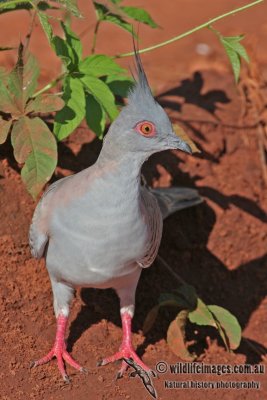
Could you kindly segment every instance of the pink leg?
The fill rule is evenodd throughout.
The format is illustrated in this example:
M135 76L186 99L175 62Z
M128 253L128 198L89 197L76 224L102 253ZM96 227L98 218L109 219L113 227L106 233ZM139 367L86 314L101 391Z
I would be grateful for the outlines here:
M128 312L124 312L122 315L123 340L118 352L111 356L103 359L98 362L98 366L102 366L115 361L120 360L124 358L127 359L132 358L135 363L140 367L149 373L151 371L149 367L145 365L142 361L137 355L132 345L131 338L131 325L132 317ZM117 374L117 378L120 378L127 369L129 365L123 360L121 368Z
M68 374L67 376L64 365L64 361L66 362L76 369L82 372L86 372L86 370L79 365L70 355L66 350L65 338L65 334L68 318L60 314L57 319L57 328L55 342L50 352L42 358L32 363L30 367L35 367L47 363L52 360L53 357L56 357L59 370L65 382L69 382Z

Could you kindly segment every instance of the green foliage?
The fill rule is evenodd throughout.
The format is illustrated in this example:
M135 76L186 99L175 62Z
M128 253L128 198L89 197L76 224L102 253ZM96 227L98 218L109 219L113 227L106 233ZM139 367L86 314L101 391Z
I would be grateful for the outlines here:
M87 91L85 100L86 102L86 121L89 128L96 133L96 134L101 140L103 137L103 135L106 123L107 116L103 108L99 102L94 98L95 97L88 92Z
M129 32L130 33L132 33L132 25L124 20L119 14L116 14L110 11L106 6L101 3L94 1L94 4L98 20L100 21L104 21L112 23Z
M18 59L15 67L10 73L3 76L0 85L0 110L5 114L0 120L0 144L5 142L10 131L11 133L11 142L14 149L14 154L15 158L19 164L24 164L22 171L22 178L29 192L36 197L45 183L49 180L56 166L57 160L57 150L56 141L46 124L36 114L49 112L57 110L63 107L64 103L58 96L41 94L33 99L33 95L36 88L39 71L36 60L33 56L26 52L22 44L20 44L18 52Z
M0 115L0 144L2 144L6 141L12 122L12 120L4 120Z
M112 23L129 32L133 34L133 29L132 24L126 21L125 18L146 24L152 28L157 28L158 26L147 11L141 8L136 7L124 6L119 6L122 1L118 0L111 0L111 3L116 7L111 8L96 1L93 1L97 16L99 21L106 21Z
M85 90L87 90L95 99L105 111L109 116L112 121L117 117L118 113L117 108L115 104L115 99L113 94L110 90L108 86L101 80L95 77L88 74L81 77L81 80L84 86Z
M67 76L64 82L64 87L63 85L64 92L62 98L65 102L65 106L56 114L55 118L54 129L54 133L58 140L62 140L66 138L80 123L83 119L85 115L85 98L84 89L80 79L74 78L76 77Z
M24 9L27 10L35 9L39 11L45 11L49 9L58 9L60 8L66 10L76 17L80 17L82 16L77 6L76 0L51 0L47 1L33 0L1 0L0 5L0 14L5 13L11 11Z
M81 17L76 0L1 0L0 5L0 14L21 9L34 10L39 22L52 49L62 61L62 73L35 94L39 70L36 60L31 56L26 54L20 45L18 62L15 69L9 75L0 68L0 144L6 140L9 132L14 130L15 134L11 135L15 153L23 165L22 176L30 192L35 196L49 178L54 170L57 156L55 139L60 140L67 138L84 118L89 128L93 130L99 138L103 138L104 131L107 123L114 120L118 114L118 110L132 85L133 81L122 67L113 58L103 54L95 54L96 40L99 28L102 23L109 22L134 35L132 24L135 20L152 28L158 28L157 24L146 10L133 6L124 6L122 0L109 0L104 3L92 0L96 13L96 22L92 47L92 55L82 58L82 45L80 39L70 28L71 21L70 16ZM219 32L215 31L226 50L234 70L235 80L239 78L241 57L249 62L245 48L239 43L244 36L228 37L223 37ZM245 9L263 1L257 0L251 3L216 18L176 37L146 49L150 50L163 46L197 31L226 16ZM54 121L53 135L36 113L49 113L57 111ZM61 99L53 95L44 95L45 92L58 84L62 81L63 93ZM18 147L21 142L17 133L18 127L22 128L22 137L26 144L27 153L22 158ZM68 16L66 24L57 16L49 14L50 10L63 10ZM59 22L64 35L55 36L50 21ZM39 123L40 135L47 139L31 137L33 131ZM9 47L1 46L0 51L9 50ZM182 303L181 293L176 293ZM132 55L131 52L117 57Z
M22 45L20 47L18 61L15 69L7 76L1 69L0 100L0 111L6 114L0 117L0 144L5 142L10 131L16 159L19 163L24 164L22 171L22 177L30 193L35 197L52 175L55 168L57 159L56 140L62 140L68 137L78 126L85 119L89 128L93 130L99 138L103 138L105 127L108 120L113 121L118 114L118 105L122 105L122 100L127 94L133 82L124 69L111 57L99 54L82 57L82 44L80 40L67 23L59 21L64 34L64 38L54 35L50 20L59 20L46 12L52 9L64 9L77 17L81 16L75 0L50 0L46 1L30 0L21 1L17 0L3 0L0 4L0 13L21 9L35 9L37 16L51 47L57 55L61 59L64 71L60 78L62 80L63 92L61 99L51 94L44 94L42 90L35 94L39 72L39 68L35 59L30 54L26 55ZM132 33L132 25L125 21L123 15L155 27L156 25L148 13L141 9L128 7L123 11L118 1L111 2L117 7L113 14L107 7L96 2L94 3L99 20L113 22ZM58 110L55 116L53 129L54 135L35 113L50 113ZM59 80L55 79L47 88L54 86Z
M118 65L112 58L105 55L92 55L82 59L82 44L78 37L71 31L70 27L61 22L61 25L65 34L65 40L57 36L51 36L51 43L56 53L62 60L66 69L66 74L63 83L63 94L62 98L66 105L56 114L54 128L54 133L58 140L65 139L80 123L85 118L90 129L94 131L98 137L102 138L104 132L107 115L112 122L118 116L118 109L115 101L116 89L116 84L110 87L105 81L110 75L115 83L117 78L120 83L123 82L129 89L132 83L131 79L125 75L125 70Z
M76 17L82 17L82 15L80 12L80 11L77 6L77 1L75 0L52 0L52 3L56 3L59 4L69 12L75 16Z
M249 58L246 51L244 47L240 42L243 38L245 36L241 35L240 36L232 37L226 37L220 36L220 40L224 47L231 63L233 70L236 83L239 79L240 73L241 58L242 58L247 62L249 62Z
M241 63L241 59L244 59L248 64L249 62L249 58L245 48L240 42L240 41L244 39L244 35L233 36L227 37L224 36L219 32L211 27L209 28L216 34L224 48L226 52L232 67L234 75L235 81L238 82L240 74Z
M37 14L41 25L48 40L51 45L52 45L53 33L53 31L49 21L49 16L45 13L39 10Z
M80 72L81 72L87 75L89 74L92 76L99 77L112 75L110 76L117 76L117 74L125 74L126 71L122 68L111 58L105 55L103 55L97 54L99 55L94 55L86 57L85 59L80 62L80 66L79 68Z
M131 18L136 21L139 22L146 24L152 28L157 28L159 27L151 17L148 12L141 8L133 7L128 7L130 6L126 7L120 7L120 11L121 9L127 17Z
M238 348L241 340L241 329L237 320L230 312L223 308L215 305L206 305L197 295L195 289L190 285L184 284L171 293L164 293L160 295L158 304L151 309L146 318L143 327L144 333L148 332L154 324L158 315L160 308L168 306L175 307L180 310L175 320L170 323L167 334L167 342L174 353L184 360L189 361L195 360L195 354L190 354L185 344L185 327L187 320L198 325L212 326L217 330L223 341L228 351Z
M208 308L217 324L219 331L224 333L225 337L220 333L225 344L227 348L234 350L238 348L240 344L242 332L241 333L241 328L235 316L233 316L230 312L219 306L213 305L209 305Z

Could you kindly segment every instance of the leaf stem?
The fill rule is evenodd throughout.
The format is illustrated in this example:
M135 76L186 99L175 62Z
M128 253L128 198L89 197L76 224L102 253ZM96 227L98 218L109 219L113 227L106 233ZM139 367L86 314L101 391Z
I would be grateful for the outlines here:
M27 50L28 49L31 38L33 32L35 20L37 14L37 10L38 9L34 8L34 13L33 11L32 19L30 27L29 32L26 36L25 46L25 50Z
M142 49L139 50L140 55L142 53L148 52L161 47L165 46L181 39L197 31L207 27L220 20L224 18L229 16L247 9L256 5L263 2L265 0L257 0L253 2L232 10L228 12L211 19L206 22L187 31L181 34L170 39L152 46ZM121 54L113 56L116 58L119 58L126 57L134 55L134 52L130 52Z
M93 42L91 52L93 55L95 52L96 44L97 36L101 20L99 18L96 23L94 31Z
M186 284L186 282L178 275L162 257L158 254L156 258L156 260L160 262L169 272L180 284Z
M66 76L66 73L63 73L56 78L50 82L48 84L38 91L34 93L32 97L34 98L50 89L54 87L60 81Z

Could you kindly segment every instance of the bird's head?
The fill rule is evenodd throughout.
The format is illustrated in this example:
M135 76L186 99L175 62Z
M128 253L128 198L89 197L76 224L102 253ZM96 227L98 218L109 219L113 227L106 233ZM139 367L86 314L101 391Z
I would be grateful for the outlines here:
M128 104L122 110L117 119L113 122L107 135L105 142L109 142L110 147L112 143L113 155L123 152L139 154L140 158L146 159L154 153L170 149L178 149L191 154L192 150L188 144L174 133L170 120L165 111L154 98L150 89L146 75L143 68L139 54L135 50L135 55L136 73L137 77L135 83L128 96Z

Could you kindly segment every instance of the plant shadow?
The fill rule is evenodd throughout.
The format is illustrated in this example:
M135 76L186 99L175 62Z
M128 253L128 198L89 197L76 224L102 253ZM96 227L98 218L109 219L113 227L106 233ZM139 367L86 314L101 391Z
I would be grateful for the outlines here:
M218 119L216 112L218 108L218 104L226 104L230 102L230 100L225 91L219 90L210 90L205 93L202 93L204 85L204 80L200 71L196 71L191 78L187 78L181 81L178 86L164 92L160 94L157 98L163 107L167 107L176 111L181 111L182 105L186 103L187 104L192 104L209 113L215 118Z

